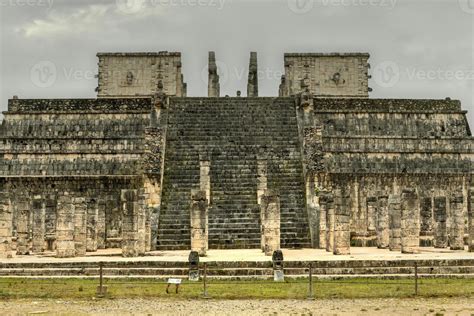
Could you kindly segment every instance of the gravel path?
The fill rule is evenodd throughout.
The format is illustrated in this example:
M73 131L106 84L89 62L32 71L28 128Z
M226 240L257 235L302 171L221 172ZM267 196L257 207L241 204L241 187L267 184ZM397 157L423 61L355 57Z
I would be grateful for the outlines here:
M0 315L6 315L156 315L188 315L192 314L199 315L255 315L285 314L300 315L381 315L385 316L394 315L465 315L470 316L474 315L474 299L464 298L445 298L441 299L370 299L348 300L317 300L313 301L303 300L202 300L162 300L128 299L85 301L51 300L9 300L0 302Z

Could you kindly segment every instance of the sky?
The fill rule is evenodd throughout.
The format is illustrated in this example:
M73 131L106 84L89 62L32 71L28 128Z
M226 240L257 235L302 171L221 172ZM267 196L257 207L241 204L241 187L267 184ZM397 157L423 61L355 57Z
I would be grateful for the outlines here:
M176 51L182 52L183 71L188 87L188 96L205 96L207 92L207 51L215 51L221 77L221 94L235 96L237 89L245 95L250 51L258 51L259 73L259 91L261 96L277 96L281 76L284 70L283 57L284 52L370 52L371 76L369 85L373 90L369 97L374 98L459 99L468 113L470 124L474 127L474 0L206 0L0 0L0 111L6 111L8 99L15 95L21 98L88 98L96 96L97 52Z

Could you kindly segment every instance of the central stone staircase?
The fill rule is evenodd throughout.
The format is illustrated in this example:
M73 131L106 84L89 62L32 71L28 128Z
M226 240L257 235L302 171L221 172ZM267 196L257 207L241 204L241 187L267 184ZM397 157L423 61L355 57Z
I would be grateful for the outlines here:
M305 202L301 150L299 139L294 99L290 98L172 98L169 105L161 214L159 222L158 243L158 250L184 250L190 248L190 217L189 213L191 190L200 188L200 160L210 160L211 201L209 212L209 247L213 249L260 248L260 212L257 200L257 156L264 156L267 161L267 188L280 192L281 208L281 247L290 248L310 247L308 220L305 208Z

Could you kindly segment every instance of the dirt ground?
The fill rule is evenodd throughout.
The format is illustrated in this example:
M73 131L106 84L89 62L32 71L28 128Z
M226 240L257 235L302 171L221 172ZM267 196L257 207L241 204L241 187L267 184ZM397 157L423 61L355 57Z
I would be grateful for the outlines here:
M82 301L54 300L14 300L0 301L0 315L191 315L285 315L289 314L296 315L436 315L465 315L470 316L474 315L474 300L467 298L439 298L427 299L369 299L347 300L338 299L330 300L225 300L163 300L129 299Z

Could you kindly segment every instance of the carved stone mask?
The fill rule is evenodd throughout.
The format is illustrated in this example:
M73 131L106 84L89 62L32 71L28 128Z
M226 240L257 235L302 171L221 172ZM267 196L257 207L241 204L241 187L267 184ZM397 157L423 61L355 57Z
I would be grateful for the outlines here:
M133 84L134 76L132 72L130 70L127 74L126 81L128 85L132 85Z

